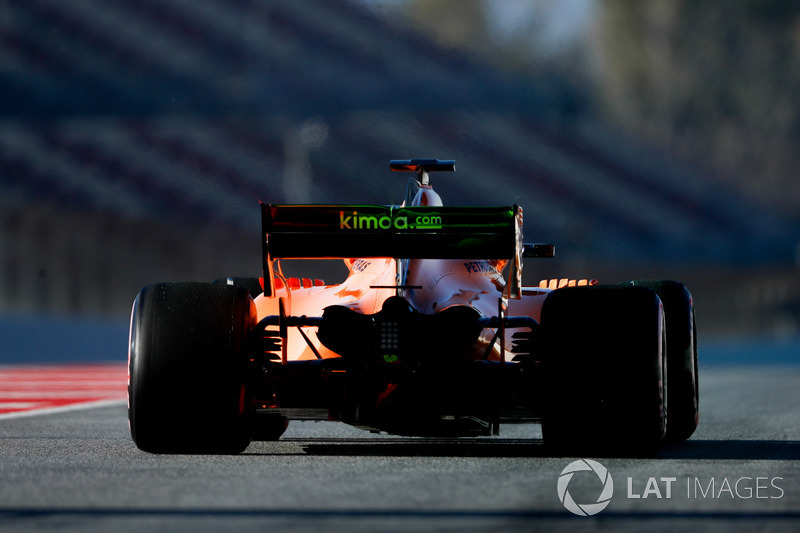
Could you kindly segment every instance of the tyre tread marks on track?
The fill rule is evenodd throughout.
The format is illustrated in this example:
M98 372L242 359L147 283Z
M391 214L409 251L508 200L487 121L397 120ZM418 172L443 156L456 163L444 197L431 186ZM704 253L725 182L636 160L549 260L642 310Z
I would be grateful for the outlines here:
M0 366L0 419L37 414L43 414L57 410L65 410L124 401L127 395L127 369L125 364L80 364Z

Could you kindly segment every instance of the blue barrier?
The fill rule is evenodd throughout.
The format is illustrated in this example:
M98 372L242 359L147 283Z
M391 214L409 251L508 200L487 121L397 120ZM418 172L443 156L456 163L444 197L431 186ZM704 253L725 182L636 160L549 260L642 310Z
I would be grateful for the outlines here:
M123 362L127 359L128 324L124 322L70 317L39 317L8 315L0 315L0 364L53 363L86 362Z
M800 365L800 336L794 335L785 337L759 336L740 338L733 338L729 337L709 340L705 343L701 337L699 344L698 357L699 366L712 366L716 367L725 366L777 366Z

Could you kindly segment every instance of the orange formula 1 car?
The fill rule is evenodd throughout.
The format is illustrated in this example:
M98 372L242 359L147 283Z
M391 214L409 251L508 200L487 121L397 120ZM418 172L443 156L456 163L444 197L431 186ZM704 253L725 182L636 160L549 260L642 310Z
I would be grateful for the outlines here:
M639 453L655 450L662 442L687 439L696 428L698 417L697 353L693 301L687 289L676 281L648 280L601 286L592 280L555 280L532 287L521 286L522 258L554 256L553 244L523 244L521 207L445 207L429 182L431 172L455 170L454 161L419 160L391 161L391 170L414 172L403 205L261 205L263 226L263 278L234 278L212 283L163 283L144 287L133 304L129 351L129 423L136 446L149 452L238 453L253 440L278 440L291 420L335 420L368 430L403 435L453 437L495 435L503 423L541 423L545 444L556 450ZM287 277L280 260L343 258L350 273L340 285Z

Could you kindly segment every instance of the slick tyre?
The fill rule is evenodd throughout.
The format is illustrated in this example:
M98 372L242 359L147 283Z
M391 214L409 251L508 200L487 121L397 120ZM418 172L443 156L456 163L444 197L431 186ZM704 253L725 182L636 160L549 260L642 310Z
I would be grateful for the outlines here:
M228 277L230 278L218 279L213 281L214 284L231 285L235 285L240 286L248 290L252 298L256 298L264 292L259 278L238 277Z
M646 287L655 291L663 303L666 319L668 363L667 367L669 390L669 418L667 426L667 441L678 442L688 439L694 432L698 425L699 415L699 385L696 322L692 296L685 286L679 282L666 280L641 280L632 282L636 286Z
M277 441L281 437L288 427L289 421L279 415L257 415L253 423L251 430L251 436L253 441Z
M660 446L666 434L667 404L664 316L660 300L654 291L640 287L593 286L561 289L552 292L544 303L541 316L541 327L543 338L543 373L542 428L545 444L556 453L602 453L638 455L652 453Z
M251 439L245 415L245 373L248 335L256 320L254 302L243 287L200 283L164 283L143 288L134 302L130 327L128 409L130 429L133 440L140 449L155 453L239 453L247 447Z

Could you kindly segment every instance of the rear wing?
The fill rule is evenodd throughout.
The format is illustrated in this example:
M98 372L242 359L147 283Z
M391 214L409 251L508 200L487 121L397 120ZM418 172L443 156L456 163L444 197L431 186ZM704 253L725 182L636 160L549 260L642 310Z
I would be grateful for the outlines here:
M505 259L513 262L512 284L519 284L522 250L522 208L516 205L508 207L460 207L444 206L410 207L363 205L278 205L261 203L262 217L265 293L271 296L273 275L272 264L275 259L388 257L398 259Z

